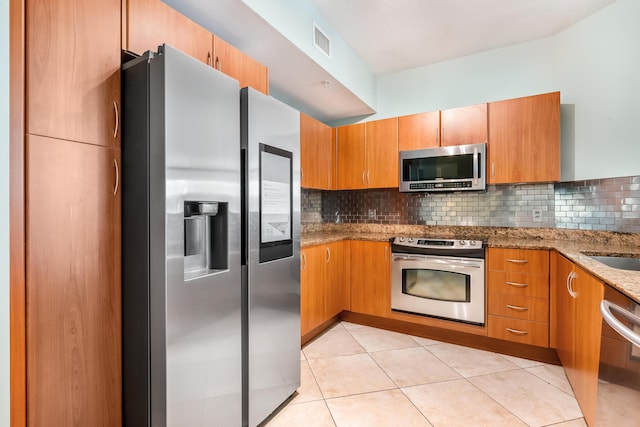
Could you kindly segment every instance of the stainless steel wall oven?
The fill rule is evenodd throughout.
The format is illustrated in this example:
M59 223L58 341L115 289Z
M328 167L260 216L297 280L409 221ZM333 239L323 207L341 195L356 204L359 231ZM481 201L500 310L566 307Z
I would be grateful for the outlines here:
M485 246L482 241L472 240L456 240L406 237L395 237L392 242L391 310L441 318L480 325L485 324Z

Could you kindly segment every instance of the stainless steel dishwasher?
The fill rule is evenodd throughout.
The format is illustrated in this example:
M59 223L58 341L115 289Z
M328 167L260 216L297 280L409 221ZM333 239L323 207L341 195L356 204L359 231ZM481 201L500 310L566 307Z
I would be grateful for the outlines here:
M628 297L608 286L605 286L605 294L600 309L603 319L596 411L596 426L635 427L640 426L640 305Z

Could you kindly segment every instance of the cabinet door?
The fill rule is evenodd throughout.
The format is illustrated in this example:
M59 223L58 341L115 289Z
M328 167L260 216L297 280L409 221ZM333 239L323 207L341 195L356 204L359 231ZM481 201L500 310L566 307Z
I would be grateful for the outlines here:
M365 124L363 123L337 127L337 162L338 190L351 189L361 189L366 188L366 167Z
M399 151L422 149L436 147L440 146L440 111L428 112L404 116L398 118L398 145Z
M552 258L552 277L553 289L551 315L551 327L555 332L555 345L559 357L570 381L574 378L575 355L574 351L575 345L575 299L569 294L568 287L569 276L573 270L573 264L568 260L554 251ZM551 344L554 347L554 340L552 337Z
M302 113L300 115L300 140L301 182L301 186L305 188L313 188L327 190L331 189L331 180L333 160L332 153L332 128Z
M441 111L441 146L462 145L466 144L485 143L488 141L487 108L487 104L474 105Z
M595 409L597 394L598 371L600 350L602 319L599 310L599 305L604 296L604 284L580 268L574 266L575 276L573 288L576 294L576 311L575 324L576 328L575 351L575 374L573 386L574 392L588 425L595 425Z
M305 306L302 312L306 315L306 319L301 319L301 324L306 325L306 329L302 329L302 335L312 330L324 322L325 301L325 287L326 253L323 246L316 246L307 248L300 252L303 254L303 268L300 280L305 282L301 290L301 306Z
M263 93L268 95L268 70L266 67L228 43L214 35L214 55L213 66L220 71L233 78L239 81L240 87L251 87Z
M27 316L27 391L28 426L117 426L122 424L121 364L120 190L116 187L116 161L119 165L119 150L29 135L26 140L27 156L26 226L27 230L26 287L28 305Z
M391 118L389 119L366 122L366 147L367 171L366 176L367 188L398 188L399 168L398 139L398 125L397 118Z
M119 148L120 140L119 124L120 96L120 0L92 0L79 2L71 0L28 0L26 4L26 97L26 133Z
M164 3L160 0L126 0L126 22L127 28L125 39L122 44L125 49L139 55L149 50L156 51L159 45L166 43L199 60L209 65L212 65L213 45L213 38L211 33Z
M336 242L324 246L327 253L327 267L325 279L325 300L326 304L324 317L326 321L344 310L349 310L350 306L350 292L348 271L349 265L349 242Z
M560 175L560 92L546 94L489 103L489 125L490 133L489 148L488 179L491 184L510 183L559 181Z
M385 242L351 241L351 311L366 314L384 317L388 317L390 313L390 253L389 244Z

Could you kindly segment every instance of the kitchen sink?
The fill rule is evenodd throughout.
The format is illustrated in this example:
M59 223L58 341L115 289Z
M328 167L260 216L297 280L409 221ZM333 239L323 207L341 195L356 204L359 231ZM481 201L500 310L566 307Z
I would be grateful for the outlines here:
M593 259L606 265L610 267L619 269L636 271L640 271L640 258L623 257L613 256L589 256Z

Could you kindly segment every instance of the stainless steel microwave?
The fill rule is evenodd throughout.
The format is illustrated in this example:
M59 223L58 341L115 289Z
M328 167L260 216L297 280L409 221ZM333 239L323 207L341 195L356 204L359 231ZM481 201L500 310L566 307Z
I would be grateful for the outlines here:
M424 192L474 190L486 190L486 184L485 172L486 168L486 143L440 147L418 150L400 151L399 161L400 177L399 192Z

